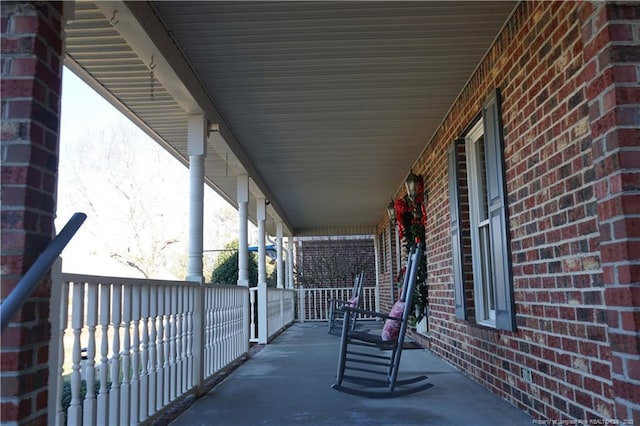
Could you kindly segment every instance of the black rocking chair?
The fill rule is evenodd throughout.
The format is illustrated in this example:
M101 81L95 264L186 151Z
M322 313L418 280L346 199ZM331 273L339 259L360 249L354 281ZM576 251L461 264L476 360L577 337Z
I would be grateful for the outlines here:
M354 285L351 294L351 299L347 300L339 299L330 299L328 326L328 333L332 333L335 326L342 319L344 319L344 306L360 307L362 297L362 292L364 280L364 272L362 272L356 276L354 280ZM356 325L357 315L351 315L351 330L355 329Z
M398 379L401 356L405 338L418 268L423 251L423 247L421 243L409 256L401 294L400 298L390 313L396 316L344 306L344 316L338 364L337 379L332 388L339 391L361 396L373 398L390 398L415 393L432 387L432 383L423 383L428 377L423 375L402 380ZM366 314L387 320L384 331L393 328L399 329L397 336L386 336L387 340L383 340L382 334L375 334L363 331L355 331L349 327L351 316L358 313ZM404 302L403 314L395 313L398 308L402 308Z

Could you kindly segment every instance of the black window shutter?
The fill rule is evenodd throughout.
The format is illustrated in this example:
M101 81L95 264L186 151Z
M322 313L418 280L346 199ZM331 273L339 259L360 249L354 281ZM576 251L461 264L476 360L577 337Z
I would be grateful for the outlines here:
M448 171L449 185L450 219L452 257L452 269L454 289L455 314L458 319L467 320L466 298L463 278L462 259L462 235L460 213L458 161L458 148L460 141L458 138L450 147L448 153Z
M483 120L485 144L485 157L487 173L487 190L490 226L493 273L495 289L496 328L515 331L515 311L513 303L512 272L508 226L504 166L503 144L500 94L499 90L495 90L483 106Z

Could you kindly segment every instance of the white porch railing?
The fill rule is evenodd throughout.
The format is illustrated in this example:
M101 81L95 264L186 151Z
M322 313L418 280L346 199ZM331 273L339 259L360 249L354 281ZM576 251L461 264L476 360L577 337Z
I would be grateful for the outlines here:
M222 369L247 352L249 339L247 326L244 315L248 304L247 288L233 285L217 285L205 285L204 289L205 295L205 377L209 377Z
M330 301L332 299L349 300L351 296L352 287L344 288L298 288L298 315L297 317L299 321L327 321L328 317ZM376 311L376 289L373 287L364 287L360 307L365 310ZM374 319L376 317L359 315L357 319Z
M53 424L85 425L106 424L138 424L155 416L172 402L195 391L203 385L194 375L194 368L199 359L203 359L204 381L246 353L248 349L248 325L245 320L245 313L248 308L248 288L238 286L212 285L199 286L195 283L180 281L164 281L62 274L53 284L60 285L59 305L52 304L53 309L59 308L59 312L52 317L53 336L52 342L59 342L59 348L51 347L53 363L51 381L54 394L50 415ZM204 344L194 341L194 331L200 322L194 315L197 301L204 301L202 324L204 331ZM63 398L71 400L63 404Z
M295 320L295 290L287 289L267 288L267 341ZM258 342L258 319L257 298L258 288L254 287L250 289L250 306L251 318L250 322L251 338L251 342Z
M50 423L55 425L136 424L147 422L158 416L174 402L201 390L208 379L248 352L250 341L257 341L257 289L231 285L199 285L195 282L148 280L58 273L53 280L52 327L50 362ZM300 321L327 321L328 299L349 297L350 288L301 289L297 290L267 288L267 341L296 319L296 305ZM375 306L375 289L365 287L363 295L363 308L373 310ZM197 311L203 312L202 317L197 317Z

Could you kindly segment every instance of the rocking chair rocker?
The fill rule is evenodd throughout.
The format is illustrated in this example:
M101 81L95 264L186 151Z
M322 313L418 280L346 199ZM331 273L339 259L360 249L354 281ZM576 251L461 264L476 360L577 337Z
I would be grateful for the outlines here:
M349 306L343 306L344 316L338 364L337 379L332 388L339 391L371 398L390 398L415 393L432 387L432 383L423 383L428 377L424 375L402 380L398 379L399 368L416 280L421 257L423 253L423 245L421 244L409 254L407 268L400 298L389 315L371 311L367 311ZM359 313L375 316L386 320L382 335L363 331L355 331L349 327L351 316ZM351 374L344 374L348 369Z
M364 280L364 272L362 272L356 276L354 280L354 285L351 293L351 297L349 300L335 299L330 299L328 326L328 333L331 334L334 328L339 322L340 319L344 319L344 312L343 308L346 306L359 307L362 296L362 292ZM356 326L357 315L351 315L351 329L354 330Z

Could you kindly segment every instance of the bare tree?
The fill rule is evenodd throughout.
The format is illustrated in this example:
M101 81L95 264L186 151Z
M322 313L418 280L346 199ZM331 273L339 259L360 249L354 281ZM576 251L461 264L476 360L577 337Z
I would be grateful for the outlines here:
M188 200L187 169L158 146L150 146L151 142L139 130L122 125L110 130L87 133L82 143L62 144L65 150L62 156L70 178L60 184L59 203L68 203L76 209L88 212L89 219L85 225L92 236L91 251L109 256L139 271L146 277L158 277L165 270L175 271L184 264L179 258L186 257L185 243Z

